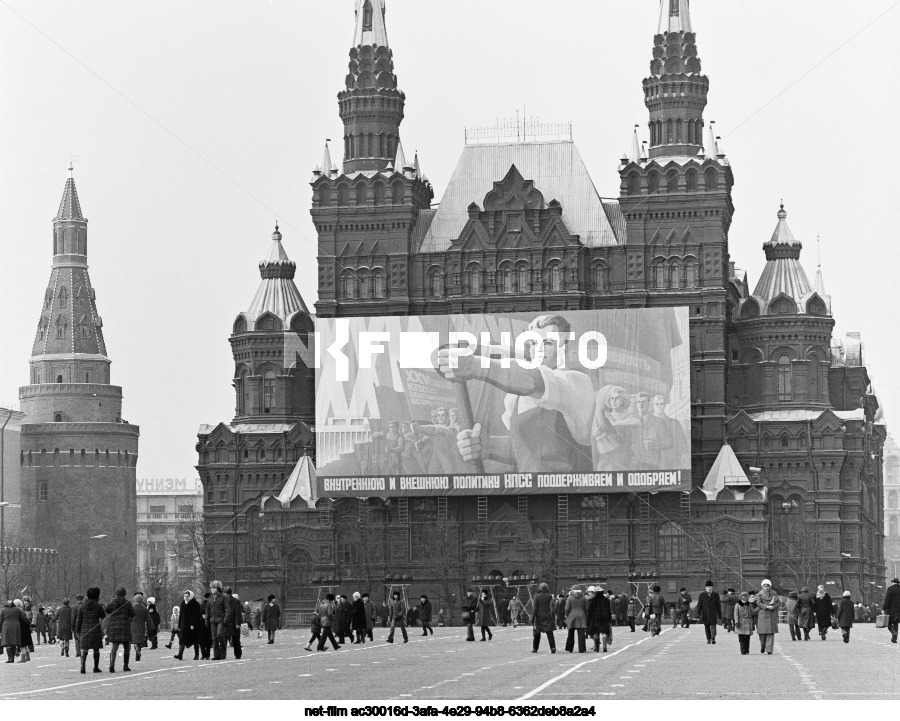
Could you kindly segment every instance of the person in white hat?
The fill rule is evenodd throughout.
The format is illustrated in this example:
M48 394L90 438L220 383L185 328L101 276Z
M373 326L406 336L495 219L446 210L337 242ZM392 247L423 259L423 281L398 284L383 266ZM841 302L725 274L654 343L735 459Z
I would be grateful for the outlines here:
M850 630L853 626L855 610L850 591L846 590L842 593L842 598L837 615L838 625L842 633L844 643L849 643L850 637Z
M767 579L761 583L761 589L756 595L759 612L757 622L757 631L759 635L761 647L761 653L772 655L774 647L774 636L778 629L777 625L778 611L781 606L781 601L778 595L773 591L771 581Z

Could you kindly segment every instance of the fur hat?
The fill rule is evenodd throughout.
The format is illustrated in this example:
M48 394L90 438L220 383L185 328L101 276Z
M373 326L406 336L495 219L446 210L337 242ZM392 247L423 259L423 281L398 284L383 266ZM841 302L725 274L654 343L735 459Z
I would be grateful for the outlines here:
M851 593L849 590L845 590L842 595L843 598L849 598L851 597Z
M541 583L538 590L541 591L545 592L549 592L549 585L546 583Z
M772 582L768 579L764 579L761 584L762 587L767 586L771 587L772 586Z
M354 592L353 595L354 600L358 600L361 598L361 594L358 592Z
M587 592L590 593L596 593L596 589L595 586L590 586L587 588Z
M271 602L272 601L276 598L274 594L270 594L267 598L267 601Z
M653 588L653 592L658 593L661 591L661 587L658 585L654 585Z
M156 602L155 598L151 596L147 600L148 605L152 605L156 603Z
M896 584L900 584L900 578L894 577L891 582Z
M238 594L234 593L233 592L232 597L235 600L239 600L239 598Z
M99 600L100 596L100 589L97 587L92 587L87 590L87 599L92 600Z
M706 584L705 582L705 587L714 587L714 585L712 581L711 580L707 580Z
M122 597L126 596L126 590L124 587L120 586L115 591L115 595L118 597Z
M680 588L679 592L686 592L686 588L685 587L681 587L683 588Z

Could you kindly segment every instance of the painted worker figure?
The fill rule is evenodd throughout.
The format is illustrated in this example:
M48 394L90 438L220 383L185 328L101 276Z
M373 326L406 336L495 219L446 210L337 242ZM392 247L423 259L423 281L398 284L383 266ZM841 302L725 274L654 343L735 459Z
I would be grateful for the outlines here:
M506 369L500 359L491 359L488 368L482 368L482 358L474 355L457 357L457 368L451 368L451 350L439 350L439 370L445 378L487 383L506 392L502 422L509 432L509 436L489 436L480 422L472 428L461 430L457 436L457 448L465 461L491 460L506 464L520 472L587 472L591 471L590 440L594 392L590 378L582 371L566 369L564 361L571 332L570 323L560 316L543 315L534 319L527 328L542 338L543 357L540 367L524 368L514 361ZM526 360L537 359L536 343L526 347Z

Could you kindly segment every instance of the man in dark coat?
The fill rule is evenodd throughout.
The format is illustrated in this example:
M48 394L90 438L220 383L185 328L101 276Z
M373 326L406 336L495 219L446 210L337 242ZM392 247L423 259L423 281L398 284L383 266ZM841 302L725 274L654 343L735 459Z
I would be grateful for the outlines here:
M386 639L388 643L393 643L394 634L395 628L400 627L404 643L408 643L408 636L406 628L406 604L402 598L399 591L394 591L392 595L392 599L388 606L391 623L388 637Z
M119 646L123 645L123 671L129 672L130 649L132 641L131 622L134 615L133 605L126 599L126 589L122 586L115 590L115 599L106 608L106 613L109 618L107 630L107 635L112 645L110 653L109 672L115 673L115 662Z
M352 639L352 633L351 629L352 623L352 611L347 595L343 594L339 598L340 602L336 609L336 619L337 625L336 634L340 644L345 644L347 636Z
M149 649L154 650L158 648L158 632L161 622L161 618L156 605L155 597L150 597L148 600L148 615L147 632L148 640L150 644Z
M224 633L224 627L227 608L222 583L215 579L210 585L211 596L209 601L207 621L210 630L214 660L219 660L225 656L223 647L227 642Z
M73 614L72 618L73 628L73 633L75 644L76 657L81 657L80 639L78 634L74 632L74 621L79 609L80 609L84 602L85 596L79 593L75 597L75 603L73 607Z
M898 635L898 624L900 624L900 580L896 577L892 579L892 585L887 589L882 607L883 612L889 617L888 626L891 633L891 643L897 643Z
M566 596L562 593L558 593L555 609L555 621L558 629L566 629L565 612Z
M186 590L179 608L178 624L179 652L173 657L182 661L185 648L194 648L194 660L199 660L199 650L198 643L202 626L204 622L200 606L191 590Z
M69 646L72 636L72 630L74 618L74 611L68 598L63 598L63 604L57 611L55 616L57 623L57 634L61 644L61 656L69 657Z
M212 610L211 601L212 594L208 591L204 595L204 599L200 603L201 613L203 617L203 624L200 630L198 644L202 660L209 660L212 646L212 637L210 623L210 615Z
M267 631L268 637L267 644L274 644L275 634L280 625L281 614L281 610L275 599L275 595L269 595L267 599L267 605L262 609L261 622ZM324 642L322 646L324 649Z
M810 640L809 632L815 622L815 618L813 610L813 598L807 587L803 587L798 596L798 625L803 630L805 642Z
M354 592L351 607L351 637L354 644L363 644L365 640L367 625L365 605L359 592Z
M229 608L225 626L226 636L230 637L235 659L239 659L242 657L241 634L241 629L243 621L243 607L237 594L234 593L230 587L225 589L226 596L229 602Z
M14 663L17 648L22 645L22 626L27 623L27 619L22 611L12 601L8 601L0 611L0 647L6 648L7 658L6 663Z
M556 649L554 636L555 620L553 605L554 598L550 592L548 584L542 582L534 599L533 632L533 644L532 653L538 652L542 633L547 636L551 653L555 653Z
M717 624L722 615L721 601L718 593L714 589L713 582L707 580L705 591L700 594L698 598L697 613L698 619L704 624L705 632L708 644L716 644L716 638Z
M679 595L676 601L676 625L680 625L683 629L690 626L690 605L692 601L691 595L687 592L686 588L681 588Z
M734 631L734 609L738 599L735 589L729 588L724 596L721 600L723 616L723 627L728 632Z
M138 592L133 596L132 606L134 611L134 615L131 622L131 636L135 651L135 661L141 661L141 649L147 645L148 609L144 602L144 598L142 593Z
M429 632L433 635L433 630L431 626L432 620L432 613L433 611L431 602L425 594L423 594L420 599L420 604L418 610L418 620L423 630L423 636L427 636Z
M76 636L79 640L79 647L81 651L81 674L86 673L85 667L88 651L93 650L94 667L93 671L99 674L100 651L103 647L103 633L100 622L107 616L103 607L99 602L100 588L93 587L87 590L87 600L77 608L74 628Z

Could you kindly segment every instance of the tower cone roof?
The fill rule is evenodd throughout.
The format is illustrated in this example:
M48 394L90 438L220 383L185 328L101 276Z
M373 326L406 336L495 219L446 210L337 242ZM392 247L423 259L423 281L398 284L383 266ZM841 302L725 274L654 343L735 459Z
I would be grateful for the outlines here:
M665 34L671 32L693 32L692 28L690 15L689 0L660 0L660 18L658 30L658 34Z
M321 168L322 174L328 177L337 169L332 161L328 141L326 141L323 156Z
M630 150L628 156L628 161L635 163L640 163L642 157L644 157L640 141L638 135L638 125L635 125Z
M387 35L385 17L386 13L385 0L357 0L355 15L356 19L353 46L380 46L385 47L389 46Z
M402 144L398 137L396 154L394 162L394 169L398 172L403 172L407 167L411 167L407 161Z
M264 314L272 313L284 323L297 311L309 314L308 308L294 282L296 263L289 258L282 244L282 235L277 224L272 235L272 244L266 259L259 263L261 282L246 314L251 324Z
M57 214L54 220L58 221L63 220L77 220L84 221L79 199L73 176L73 166L70 164L69 168L70 176L67 180L65 185L63 194Z

